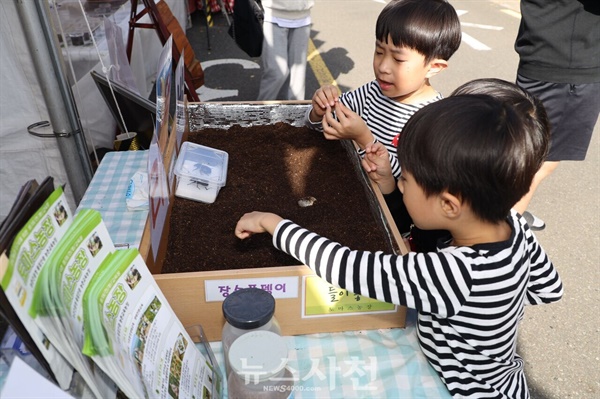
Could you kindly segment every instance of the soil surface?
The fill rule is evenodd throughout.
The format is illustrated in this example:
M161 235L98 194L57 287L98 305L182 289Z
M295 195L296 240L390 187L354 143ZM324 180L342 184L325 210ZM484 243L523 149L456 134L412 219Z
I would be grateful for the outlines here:
M382 221L372 212L370 204L376 200L366 194L365 184L352 163L347 151L339 141L328 141L319 133L303 127L296 127L283 123L248 127L233 126L227 130L209 129L190 133L188 141L225 151L229 157L226 185L222 187L214 203L208 204L176 197L172 209L168 249L161 273L222 270L295 265L300 264L296 259L274 248L270 234L260 234L241 241L233 235L236 223L243 214L254 210L274 212L304 227L353 249L393 251ZM298 201L312 196L315 200L312 206L300 207Z

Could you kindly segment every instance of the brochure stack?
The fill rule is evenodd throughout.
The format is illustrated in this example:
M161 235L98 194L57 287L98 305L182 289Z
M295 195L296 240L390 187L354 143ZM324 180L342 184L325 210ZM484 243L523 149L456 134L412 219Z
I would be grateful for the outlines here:
M203 342L202 351L197 347L163 295L137 249L116 250L99 212L83 208L74 216L67 204L62 188L55 188L51 177L40 184L32 180L24 185L8 216L0 226L0 309L4 317L61 389L72 390L73 381L83 381L85 394L101 399L117 397L118 391L130 398L218 398L222 396L221 375L207 342Z

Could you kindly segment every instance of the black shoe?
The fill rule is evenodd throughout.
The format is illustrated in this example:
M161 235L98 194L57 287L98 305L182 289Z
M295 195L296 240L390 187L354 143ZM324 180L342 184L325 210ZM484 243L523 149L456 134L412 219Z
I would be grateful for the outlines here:
M527 211L525 211L522 216L524 217L531 230L536 231L544 230L546 226L543 220L540 219L534 215Z

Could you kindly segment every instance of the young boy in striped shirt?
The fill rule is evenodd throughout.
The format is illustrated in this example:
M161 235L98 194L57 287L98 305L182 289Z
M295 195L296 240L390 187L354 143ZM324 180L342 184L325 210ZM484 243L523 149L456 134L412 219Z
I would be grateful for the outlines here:
M409 243L412 250L418 252L436 251L439 239L443 240L449 233L438 230L423 230L414 226L411 218L402 200L402 195L398 189L396 179L391 170L388 151L381 143L368 144L365 150L365 155L362 159L362 165L367 174L378 186L384 198L399 232L405 237L409 238ZM549 120L544 107L541 101L514 83L496 78L480 78L466 82L453 91L450 96L465 94L485 94L512 105L519 112L523 115L531 118L534 125L539 131L536 137L550 137L550 131Z
M522 217L511 209L527 191L547 152L548 138L544 129L539 129L535 117L518 111L510 104L486 95L459 95L443 99L419 110L411 117L399 139L397 153L403 170L398 185L407 208L416 226L422 229L442 229L450 232L451 240L435 252L399 255L352 250L309 231L273 213L255 212L245 214L238 222L234 232L239 239L246 239L253 234L267 232L273 235L273 244L309 267L329 282L354 293L418 310L417 333L422 350L453 396L463 398L528 398L529 394L523 368L523 361L516 353L518 325L523 317L525 305L556 302L562 297L562 283L553 265Z
M400 171L392 142L402 130L407 120L419 109L443 97L430 85L430 78L447 68L449 59L459 47L461 40L460 21L454 8L445 0L396 0L388 3L378 17L376 25L376 38L373 68L376 79L352 91L340 95L336 86L326 85L318 89L312 97L312 105L305 116L305 124L312 129L321 130L327 139L352 139L359 145L359 154L363 157L366 144L378 141L385 145L390 153L390 161L394 175L398 178ZM328 109L335 111L335 117L331 114L325 114Z

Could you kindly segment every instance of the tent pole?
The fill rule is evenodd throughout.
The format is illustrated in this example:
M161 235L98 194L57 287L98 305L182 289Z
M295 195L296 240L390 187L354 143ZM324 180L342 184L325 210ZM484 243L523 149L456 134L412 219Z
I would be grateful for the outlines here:
M76 204L80 202L93 176L93 172L84 134L69 84L64 71L64 63L59 45L49 19L49 9L48 0L38 0L32 1L14 0L17 8L42 92L47 107L51 125L57 142Z

